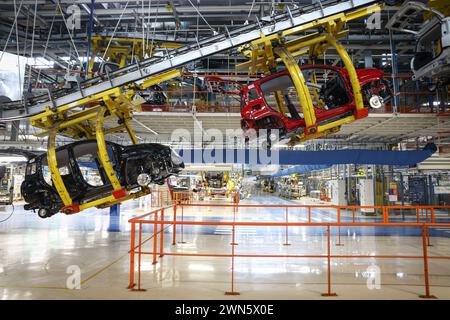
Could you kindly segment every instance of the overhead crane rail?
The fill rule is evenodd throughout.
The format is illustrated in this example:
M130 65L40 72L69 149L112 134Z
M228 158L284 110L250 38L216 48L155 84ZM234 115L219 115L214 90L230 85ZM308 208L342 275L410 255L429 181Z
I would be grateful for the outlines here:
M287 8L288 13L263 18L254 23L232 30L226 30L226 34L220 34L202 40L197 39L196 43L184 46L180 48L166 51L165 55L161 57L152 57L120 69L105 76L98 76L78 83L76 88L59 90L23 101L2 104L2 121L24 118L39 114L49 108L55 111L60 107L73 103L100 93L132 83L182 66L188 63L214 54L223 51L240 46L260 38L272 35L283 35L284 31L304 25L326 17L379 3L383 1L363 0L354 0L346 1L330 0L328 1L319 1L315 4L292 10Z

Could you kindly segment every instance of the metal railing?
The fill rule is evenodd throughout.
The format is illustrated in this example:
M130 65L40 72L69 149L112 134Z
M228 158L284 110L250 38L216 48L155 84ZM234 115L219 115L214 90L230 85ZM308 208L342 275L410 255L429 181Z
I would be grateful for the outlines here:
M183 201L178 201L175 205L161 208L140 216L130 219L131 226L129 288L134 291L143 291L141 275L142 255L151 255L153 265L165 256L231 258L230 291L226 291L225 295L237 295L235 276L235 258L311 258L327 259L327 286L323 296L333 296L337 294L332 290L332 276L331 259L418 259L423 260L424 292L420 297L425 298L435 298L430 291L428 260L433 259L450 259L450 256L438 255L429 256L427 248L431 246L429 228L450 228L450 222L440 222L441 218L436 217L436 209L450 219L450 206L345 206L323 205L266 205L254 204L198 203ZM342 246L340 227L350 227L415 227L420 228L422 241L422 254L416 255L345 255L332 253L331 246L331 228L338 228L336 246ZM290 245L289 228L296 227L326 227L327 247L326 252L322 254L258 254L236 253L235 250L237 229L242 227L285 227L285 235L283 241L280 246ZM229 253L190 253L174 252L165 248L165 231L172 227L172 246L177 245L177 233L184 234L183 226L226 226L231 227L231 248ZM183 214L180 221L178 214L184 207L218 209L229 208L233 211L233 217L231 221L208 221L184 220ZM284 221L237 221L236 217L242 208L249 208L284 209ZM302 209L304 217L294 222L289 221L289 210ZM143 228L147 225L154 225L149 237L143 240ZM153 249L149 251L143 251L143 245L153 239ZM364 211L374 211L381 210L381 215L368 216ZM323 210L327 210L329 221L323 221ZM403 210L403 219L399 220L399 210Z

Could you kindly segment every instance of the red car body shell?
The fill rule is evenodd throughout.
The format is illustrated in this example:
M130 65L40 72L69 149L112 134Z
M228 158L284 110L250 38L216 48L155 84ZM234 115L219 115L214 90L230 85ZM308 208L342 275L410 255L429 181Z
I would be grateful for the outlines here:
M261 90L260 85L267 81L289 73L290 71L286 70L281 72L268 76L254 82L241 90L241 95L242 99L241 106L241 125L244 130L253 129L269 129L282 128L287 134L300 128L304 128L306 124L304 119L293 119L285 116L272 107L265 101L263 92ZM368 107L366 106L361 110L357 110L347 69L334 66L315 64L317 65L307 65L299 67L302 70L323 68L337 72L341 77L350 101L343 106L329 110L326 110L315 107L316 122L319 124L348 114L352 112L358 120L368 115ZM358 69L356 72L362 89L366 85L383 78L383 71L376 69ZM258 121L267 118L271 118L274 126L262 128ZM256 99L250 99L248 92L256 88L258 94Z

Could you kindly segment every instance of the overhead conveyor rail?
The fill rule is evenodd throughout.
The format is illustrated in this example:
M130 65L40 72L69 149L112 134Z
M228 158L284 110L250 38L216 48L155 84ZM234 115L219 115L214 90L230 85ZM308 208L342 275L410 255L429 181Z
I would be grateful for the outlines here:
M0 109L2 110L1 117L3 121L28 117L43 112L47 107L55 110L59 107L73 103L90 96L97 94L135 82L184 65L188 63L250 42L265 36L282 33L283 31L297 27L331 15L348 12L352 10L382 2L370 0L357 0L343 1L332 0L328 1L319 1L313 5L308 6L293 10L281 15L265 18L260 21L232 30L227 30L226 34L216 35L176 49L168 51L164 57L153 57L120 69L105 76L96 77L79 83L76 89L67 89L54 91L48 95L44 95L32 98L27 101L17 101L3 104Z

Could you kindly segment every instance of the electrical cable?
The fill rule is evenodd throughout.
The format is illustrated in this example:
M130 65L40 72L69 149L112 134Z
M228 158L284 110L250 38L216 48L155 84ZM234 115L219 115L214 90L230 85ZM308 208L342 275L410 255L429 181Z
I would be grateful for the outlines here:
M156 33L156 27L159 10L159 8L160 0L158 0L156 7L156 12L154 21L153 32L152 40L150 46L150 52L149 57L153 57L154 52L154 41Z
M19 78L19 91L21 95L23 94L23 90L24 84L22 83L21 70L20 52L19 39L18 27L18 23L16 23L15 26L16 41L17 59L17 63ZM16 13L16 0L13 1L14 5L15 15ZM20 6L19 9L17 11L17 15L18 15L20 11ZM24 78L25 76L25 69L24 71ZM23 49L26 50L26 49L27 48Z
M2 220L0 220L0 223L6 222L8 220L12 217L15 211L15 207L14 204L11 204L12 208L12 211L8 217Z
M152 0L149 0L148 8L147 21L147 29L145 42L145 49L148 50L149 43L150 31L150 26L151 12ZM145 56L145 52L143 52L143 56ZM143 45L144 47L144 44L142 44Z
M64 12L61 6L60 1L57 2L60 12L61 16L68 32L69 37L74 50L77 56L80 63L81 70L85 69L83 64L75 43L73 39L71 31L67 23L67 21L64 15Z
M108 51L112 41L114 37L118 27L127 8L130 1L127 1L120 15L116 25L110 38L104 53L102 57L102 60L104 60L106 55Z
M207 21L198 9L191 1L192 0L188 0L188 1L194 9L195 9L197 13L208 26L213 32L214 35L216 31L212 28L212 27ZM197 26L198 28L198 23Z
M248 14L247 18L245 22L248 24L248 21L250 17L254 7L255 3L256 0L253 0L251 6L251 7Z
M45 59L51 34L52 34L53 27L57 13L57 8L55 8L55 12L53 16L49 31L49 32L44 49L43 54L43 58ZM38 74L37 77L36 84L38 84L40 79L42 68L39 68Z
M37 11L38 2L39 1L35 0L34 13L33 26L32 31L32 35L30 53L31 63L33 63L34 45L35 39L35 27L36 23ZM30 94L31 92L31 77L32 73L31 71L32 67L30 66L29 65L28 84ZM25 45L24 52L24 57L25 55L26 47ZM27 30L28 28L28 18L27 20ZM25 38L25 42L27 39L28 38ZM29 14L26 16L29 17ZM36 58L35 60L34 62L36 62Z
M17 13L15 13L15 17L9 33L5 43L4 48L0 57L0 63L1 61L9 43L10 38L14 29L15 25L17 22L18 16L23 3L23 0L21 0Z
M142 49L142 56L145 57L145 49L146 49L144 44L146 43L145 34L145 11L144 0L141 0L142 10ZM138 20L139 15L137 13L136 17L136 21L137 19ZM133 40L133 49L134 51L134 44L135 42ZM136 22L135 26L137 29L137 21ZM132 60L130 61L133 61L133 57L132 55ZM132 53L133 56L133 51Z

